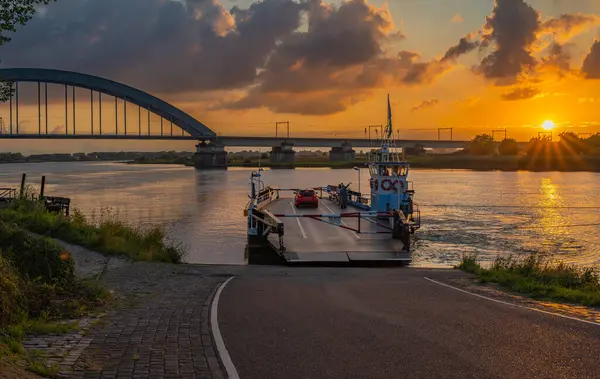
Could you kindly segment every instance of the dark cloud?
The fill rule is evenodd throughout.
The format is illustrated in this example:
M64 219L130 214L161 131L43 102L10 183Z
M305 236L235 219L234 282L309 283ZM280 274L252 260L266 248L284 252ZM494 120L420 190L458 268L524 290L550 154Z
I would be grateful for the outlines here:
M600 17L593 14L563 14L555 18L550 18L542 21L540 13L523 0L496 0L492 13L487 19L482 32L480 45L482 49L493 46L495 50L484 58L476 71L488 78L495 80L497 85L513 84L517 82L522 74L527 74L531 80L538 72L538 67L542 70L550 68L563 75L570 70L570 56L564 51L564 44L576 35L600 23ZM551 36L550 54L539 62L534 58L533 54L548 45L548 36Z
M522 88L517 88L511 91L507 92L502 95L503 100L510 101L516 101L521 100L530 99L540 94L540 90L536 88L532 87L526 87Z
M7 67L43 67L78 71L108 77L147 90L161 93L234 88L251 84L256 76L256 71L264 66L266 60L279 41L300 26L302 5L291 0L266 0L252 4L248 9L233 8L230 13L216 0L189 0L183 2L166 0L108 0L96 1L63 0L51 5L15 35L13 41L0 50Z
M78 71L106 77L167 97L179 93L250 88L248 98L230 106L234 108L266 106L276 111L291 110L295 113L321 114L338 112L362 97L362 92L387 82L415 84L428 82L442 71L437 65L419 61L418 53L404 52L392 58L383 46L402 39L404 35L394 27L392 16L387 9L371 6L364 0L349 0L336 7L319 0L265 0L253 3L246 9L236 6L227 12L217 0L109 0L97 1L61 0L38 14L27 27L17 33L13 42L0 50L0 55L6 58L5 67L42 67ZM315 105L312 101L324 92L330 92ZM282 101L290 105L271 104L270 101ZM301 28L301 20L306 20L307 29ZM358 91L350 97L346 91ZM300 100L299 93L307 98Z
M396 28L389 10L371 5L365 0L348 0L335 5L319 0L259 0L244 8L238 5L227 11L218 0L62 0L46 7L25 27L15 34L13 41L0 49L6 67L41 67L77 71L113 79L170 99L186 94L219 90L245 90L247 95L237 101L216 101L223 108L244 109L266 107L276 112L308 114L327 114L339 112L365 98L375 87L428 84L451 69L459 57L477 47L479 43L472 35L466 36L446 51L442 58L424 61L417 52L403 51L396 54L386 50L391 43L406 37ZM37 101L36 89L23 91L22 101ZM60 90L50 90L51 99L63 100Z
M537 34L540 29L540 16L538 12L522 0L496 0L495 6L484 27L484 33L482 37L482 45L486 46L495 43L495 51L484 58L478 70L488 78L494 79L515 80L523 70L534 66L536 61L532 55L532 48L537 39Z
M460 39L458 44L449 48L444 55L441 60L442 61L455 60L459 57L475 49L480 46L480 42L472 39L474 38L470 35L464 37Z
M307 2L308 30L297 31L286 37L269 58L264 70L258 77L258 85L251 89L248 94L239 100L223 106L234 109L250 109L262 105L273 111L306 114L327 114L339 112L363 98L372 88L389 84L408 85L428 83L449 69L450 63L434 61L422 62L418 53L403 50L391 58L382 46L402 33L394 29L391 15L387 9L373 7L363 0L351 0L334 7L319 0Z
M555 42L549 48L549 53L546 57L542 58L542 66L558 73L559 76L563 76L571 71L571 65L570 63L571 57L564 46L560 44Z
M418 105L411 108L411 112L414 112L434 107L439 104L439 100L437 99L431 99L429 100L425 100L421 103Z
M566 42L574 36L584 31L589 28L600 24L600 17L593 14L588 14L579 13L575 14L563 14L556 18L549 19L543 22L540 27L542 33L552 34L557 41L562 42Z
M581 71L585 78L592 79L600 79L600 40L596 40L593 44L588 54L585 59Z

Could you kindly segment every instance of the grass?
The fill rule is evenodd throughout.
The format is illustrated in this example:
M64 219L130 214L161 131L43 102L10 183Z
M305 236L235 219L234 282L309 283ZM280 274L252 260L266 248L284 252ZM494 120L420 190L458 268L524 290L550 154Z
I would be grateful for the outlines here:
M79 211L75 209L69 217L62 214L47 212L43 204L33 201L20 201L7 208L0 210L0 220L15 223L21 227L36 233L56 238L109 255L121 255L136 261L154 261L172 263L181 263L186 253L185 248L181 245L174 245L166 243L164 230L158 227L148 228L138 228L119 221L107 210L103 211L98 222L92 222Z
M516 258L512 255L507 257L497 257L489 268L482 267L479 263L476 255L467 254L462 257L460 264L456 268L475 274L481 283L496 283L509 290L538 299L546 299L590 306L600 306L600 275L596 269L588 267L580 267L562 262L550 261L536 254L531 255L524 258Z
M25 326L25 332L29 334L37 335L56 334L65 334L71 331L79 329L79 322L69 322L65 323L61 322L57 322L53 323L41 320L33 320L28 322Z
M59 366L58 364L48 365L43 358L28 358L27 369L32 372L47 378L59 378L58 374Z

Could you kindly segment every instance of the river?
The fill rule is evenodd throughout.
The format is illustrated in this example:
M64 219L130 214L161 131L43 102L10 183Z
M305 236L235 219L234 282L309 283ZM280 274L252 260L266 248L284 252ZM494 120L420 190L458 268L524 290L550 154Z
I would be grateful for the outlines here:
M414 266L448 266L454 264L463 252L477 252L483 260L490 260L501 254L538 252L569 262L585 265L600 265L600 198L596 194L600 184L600 174L583 172L480 172L464 170L412 170L409 177L415 186L417 202L421 205L422 227L414 237ZM232 168L228 171L197 171L192 168L168 165L131 165L108 162L0 164L0 187L18 187L22 173L28 173L28 183L38 187L42 175L47 175L46 195L71 197L73 205L95 221L107 213L123 221L139 226L160 225L168 231L169 239L185 244L188 248L187 263L244 264L246 220L243 216L243 207L246 203L250 170ZM309 187L345 182L358 183L357 172L352 170L299 169L295 170L267 170L264 174L265 183L293 187ZM368 192L368 171L362 169L362 191Z

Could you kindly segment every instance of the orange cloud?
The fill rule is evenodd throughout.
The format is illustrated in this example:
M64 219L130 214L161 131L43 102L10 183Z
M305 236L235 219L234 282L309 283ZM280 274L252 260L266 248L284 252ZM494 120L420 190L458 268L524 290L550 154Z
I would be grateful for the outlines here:
M413 107L410 112L414 112L434 107L439 104L439 100L437 99L431 99L429 100L425 100L418 105Z
M462 23L464 21L462 17L458 12L457 14L452 17L451 22L454 23Z

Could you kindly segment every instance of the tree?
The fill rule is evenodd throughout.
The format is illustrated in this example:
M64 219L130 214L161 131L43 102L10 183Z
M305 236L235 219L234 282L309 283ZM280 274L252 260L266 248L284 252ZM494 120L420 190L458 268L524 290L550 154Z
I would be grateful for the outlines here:
M494 154L496 149L493 136L489 134L481 134L473 138L466 149L470 154L475 155L490 155Z
M576 133L572 132L563 132L559 134L560 140L560 150L562 154L569 155L580 155L588 150L586 145L579 137Z
M0 0L0 47L12 39L6 34L16 32L16 25L24 25L32 18L35 13L37 5L46 5L52 1L57 1L55 0ZM0 103L9 100L10 96L12 93L12 83L0 81Z
M519 148L518 144L516 140L511 138L506 139L502 140L498 148L500 155L506 155L504 156L513 155L517 155L519 152Z
M549 138L543 137L533 137L525 149L526 154L531 157L543 156L544 157L549 157L553 155L555 149L552 148L553 144Z
M584 140L587 149L586 154L597 156L600 156L600 133L597 133L593 135Z

